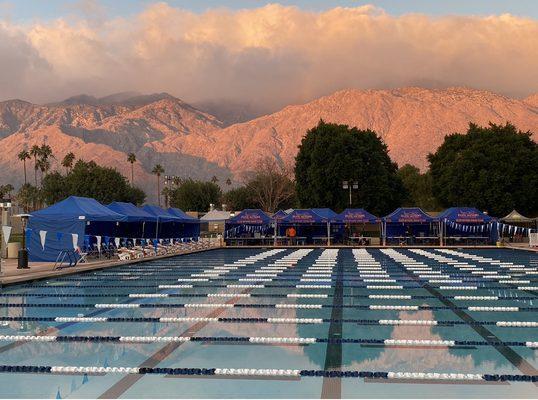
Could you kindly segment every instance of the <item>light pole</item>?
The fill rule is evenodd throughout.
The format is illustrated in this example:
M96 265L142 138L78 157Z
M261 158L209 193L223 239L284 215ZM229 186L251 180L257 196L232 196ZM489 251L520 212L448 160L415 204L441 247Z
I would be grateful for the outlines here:
M22 226L22 247L18 253L18 264L17 269L29 269L28 262L28 251L26 245L26 230L28 219L32 216L29 214L20 214L17 216L21 218Z
M358 190L359 186L357 185L359 185L358 181L348 180L346 180L342 182L342 188L345 190L349 190L349 205L351 208L352 204L352 190Z

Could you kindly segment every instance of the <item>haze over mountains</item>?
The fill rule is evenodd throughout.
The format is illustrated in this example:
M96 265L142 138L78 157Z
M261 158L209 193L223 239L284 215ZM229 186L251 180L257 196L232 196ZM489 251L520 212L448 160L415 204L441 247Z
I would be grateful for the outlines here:
M166 93L147 95L131 92L120 93L102 98L80 95L55 104L38 105L19 100L0 101L0 182L18 185L23 181L22 162L17 160L17 153L24 148L48 142L57 158L56 167L66 153L72 151L77 157L114 167L130 177L130 166L126 160L126 153L134 152L138 159L135 168L135 183L142 186L151 196L154 179L149 175L154 164L161 163L168 174L204 179L216 175L222 183L229 177L238 181L243 173L254 168L260 158L269 156L284 164L292 164L302 136L322 118L326 121L373 129L382 137L389 147L391 157L400 165L411 163L423 169L427 167L426 155L438 148L446 134L465 131L469 121L481 124L511 122L521 129L538 133L538 94L523 100L511 98L489 92L465 88L452 88L435 90L411 87L391 90L343 90L304 104L288 106L277 112L240 123L235 123L256 114L255 110L220 102L207 103L205 108L219 115L220 119L196 108ZM31 178L33 173L30 161L27 169Z

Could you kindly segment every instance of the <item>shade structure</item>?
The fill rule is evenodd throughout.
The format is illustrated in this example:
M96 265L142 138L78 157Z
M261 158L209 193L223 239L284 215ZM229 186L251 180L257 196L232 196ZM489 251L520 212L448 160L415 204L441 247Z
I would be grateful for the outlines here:
M313 208L312 211L321 216L331 220L337 217L339 215L331 209L329 208Z
M449 245L451 238L481 238L485 241L495 241L497 228L491 224L495 219L473 207L450 207L437 216L442 223L442 235L446 240Z
M107 207L112 210L127 217L127 222L121 225L119 233L120 237L133 238L154 238L154 234L156 227L157 217L138 207L131 203L121 202L112 202Z
M182 210L177 208L173 208L171 207L166 211L171 214L182 219L185 222L195 223L199 223L199 222L198 218L196 218L187 214Z
M475 208L471 207L452 207L445 210L437 216L438 219L447 220L462 224L480 224L487 223L493 220L493 218Z
M435 218L424 212L421 208L414 207L408 208L399 208L390 214L382 218L383 222L383 234L386 243L395 242L401 243L406 240L406 243L413 242L416 237L419 240L431 239L435 242L439 237L439 233L438 218Z
M525 224L532 224L532 223L537 221L537 218L531 218L524 216L517 211L518 210L514 210L509 213L509 214L499 220L502 222L516 224L520 223Z
M157 217L149 213L143 209L136 207L133 203L119 202L111 202L107 207L111 210L126 217L127 222L157 222Z
M238 214L228 220L226 224L243 225L264 225L269 224L273 221L270 216L260 209L245 209Z
M245 236L260 237L262 236L273 235L273 220L270 216L260 209L245 209L225 222L225 238L235 238Z
M166 210L160 207L153 205L144 205L143 210L157 218L156 226L155 227L154 232L151 233L151 237L159 239L172 239L181 237L180 224L182 222L182 218L176 216L170 213Z
M71 196L66 199L49 207L31 214L26 233L27 244L30 261L55 261L62 250L72 250L84 246L85 242L97 236L108 236L113 237L117 235L120 224L127 222L127 217L115 212L101 204L94 199L82 197Z
M327 238L329 225L331 220L330 212L326 211L321 211L321 214L311 209L295 209L288 214L288 215L277 222L278 236L287 236L288 229L292 227L295 229L297 238L303 238L305 243L308 244L312 243L318 238Z
M421 208L415 207L410 207L408 208L399 208L390 214L382 218L386 223L416 223L418 224L423 223L427 223L436 221L437 219L424 212Z
M200 236L200 220L187 214L181 209L170 207L167 211L171 214L181 219L180 226L180 238L196 238Z
M278 211L272 215L272 218L277 221L279 221L286 217L288 215L285 211L281 210Z
M374 224L380 222L380 218L375 216L367 211L363 209L355 209L347 208L335 218L335 222L339 223L350 224Z

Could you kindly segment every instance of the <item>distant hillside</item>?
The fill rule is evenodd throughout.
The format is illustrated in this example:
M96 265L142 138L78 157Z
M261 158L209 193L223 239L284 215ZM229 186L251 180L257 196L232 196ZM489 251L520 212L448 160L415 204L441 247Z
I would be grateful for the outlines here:
M427 165L426 155L438 147L446 134L465 131L469 122L475 122L479 124L512 122L521 129L538 132L538 95L519 100L484 91L465 88L434 90L418 88L404 88L392 90L343 90L302 105L291 105L275 113L225 127L229 122L246 118L257 111L237 105L217 102L198 105L227 119L227 123L166 93L146 95L130 92L120 93L101 98L85 95L76 96L61 102L47 105L36 105L20 100L11 100L0 103L0 183L20 184L23 178L21 162L17 160L17 152L35 144L49 143L59 161L70 150L78 157L115 167L128 176L130 168L126 160L126 153L134 152L138 159L136 166L137 183L153 195L153 177L149 175L154 164L161 163L169 174L205 179L216 175L222 183L229 177L238 177L244 172L254 168L261 157L270 156L284 164L292 163L302 136L322 118L326 121L346 124L363 129L369 128L377 131L389 146L391 157L401 165L411 163L424 169Z

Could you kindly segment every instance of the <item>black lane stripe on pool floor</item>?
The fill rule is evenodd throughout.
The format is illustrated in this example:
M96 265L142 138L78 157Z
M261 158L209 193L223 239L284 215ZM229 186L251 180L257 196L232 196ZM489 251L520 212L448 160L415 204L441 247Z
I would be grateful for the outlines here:
M434 288L427 284L422 284L423 288L436 297L451 310L455 314L465 322L486 341L490 342L495 349L508 361L523 374L528 375L538 375L538 370L536 369L515 351L506 345L496 344L503 341L485 327L479 324L468 314L462 310L457 308L451 301L446 298ZM398 263L402 270L411 277L415 277L414 273L408 270ZM534 384L538 387L538 382Z
M343 276L344 274L342 262L338 262L336 269L337 273L336 278L336 282L333 299L331 317L331 322L329 326L328 339L330 340L342 338L342 325L343 308L339 306L343 305L343 295L344 289ZM327 344L324 369L328 371L341 371L342 365L342 342L331 341ZM322 388L321 398L341 398L341 384L340 380L325 379L324 377Z

